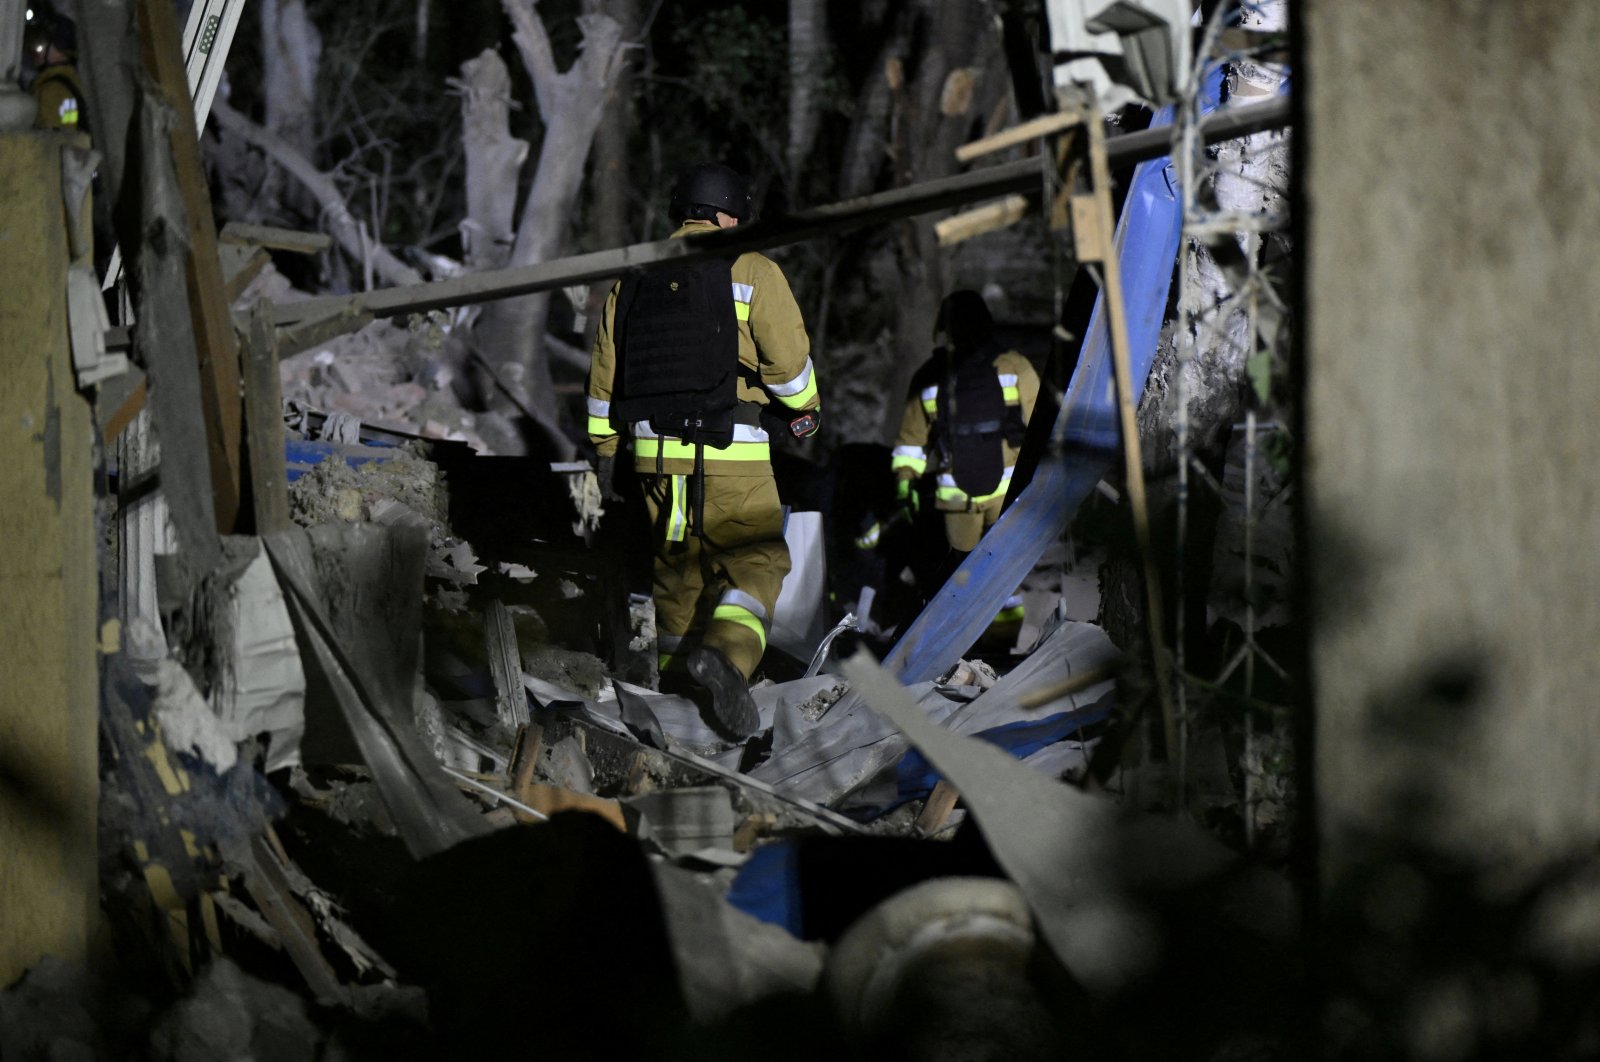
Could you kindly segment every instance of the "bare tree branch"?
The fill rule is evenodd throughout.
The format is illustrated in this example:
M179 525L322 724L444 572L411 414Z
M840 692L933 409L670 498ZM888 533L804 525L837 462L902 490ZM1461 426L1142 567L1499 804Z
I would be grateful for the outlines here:
M549 39L541 18L535 11L539 0L502 0L502 4L514 27L513 38L533 83L537 105L542 115L549 116L561 102L562 76L557 71Z
M347 253L360 262L370 256L375 272L390 284L405 285L422 283L422 275L398 259L378 242L364 237L361 224L353 215L332 178L319 170L303 155L280 137L237 112L226 102L219 98L213 101L212 114L221 126L265 153L306 188L318 202L326 218L331 235Z

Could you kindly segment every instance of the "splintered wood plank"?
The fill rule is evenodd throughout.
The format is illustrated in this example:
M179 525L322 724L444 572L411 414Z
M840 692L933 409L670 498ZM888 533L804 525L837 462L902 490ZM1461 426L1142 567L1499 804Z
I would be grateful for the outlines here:
M157 0L138 0L137 10L144 64L162 97L178 116L169 140L185 213L188 252L185 273L201 375L202 418L205 424L217 529L225 533L234 530L241 501L241 469L242 409L239 355L224 289L213 214L203 169L174 6Z
M916 827L925 836L936 832L944 826L960 797L958 790L948 782L942 779L936 783L916 821Z
M1020 195L1013 195L1001 201L985 205L941 220L934 225L935 233L940 246L948 246L977 236L1013 225L1024 217L1028 210L1028 199Z
M1041 137L1051 135L1079 125L1083 119L1075 110L1043 115L956 148L956 159L964 163L987 154L1034 141Z
M223 243L274 249L303 254L315 254L329 249L332 244L332 237L326 233L309 232L235 222L229 222L222 228L219 238Z

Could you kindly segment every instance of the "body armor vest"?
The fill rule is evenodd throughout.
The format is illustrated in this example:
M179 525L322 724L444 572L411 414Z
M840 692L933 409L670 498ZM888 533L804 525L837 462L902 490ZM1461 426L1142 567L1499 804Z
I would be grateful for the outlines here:
M721 448L732 440L739 363L738 328L732 291L731 262L723 259L667 267L621 281L614 321L618 357L610 418L613 428L625 435L631 422L648 419L657 433Z
M934 431L945 462L957 486L972 498L992 494L1001 483L1005 467L1004 443L1020 445L1024 431L1020 405L1008 405L994 363L995 351L985 347L950 365L938 390Z

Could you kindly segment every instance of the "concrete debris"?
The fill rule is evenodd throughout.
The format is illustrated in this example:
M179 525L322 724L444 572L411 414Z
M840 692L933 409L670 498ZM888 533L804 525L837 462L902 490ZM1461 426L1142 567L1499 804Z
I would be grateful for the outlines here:
M221 774L230 770L238 760L238 753L233 741L183 666L169 657L154 662L153 672L149 673L154 687L153 702L154 715L169 748L178 753L197 757Z
M347 414L364 422L388 425L427 437L463 440L479 452L492 452L482 432L485 422L495 421L494 415L468 412L456 394L459 341L428 314L411 330L391 320L376 320L357 331L282 360L279 366L283 398L333 413ZM497 422L489 430L491 436L504 431Z
M150 1057L166 1062L207 1062L218 1059L271 1058L316 1058L326 1037L312 1019L305 1000L282 986L248 975L226 957L213 960L198 977L188 996L174 1005L158 1023L152 1036Z
M707 849L717 849L731 852L736 823L729 792L720 786L699 786L649 792L625 798L623 803L638 814L635 835L672 858L691 857Z
M299 764L300 739L304 729L305 679L288 610L264 549L258 553L229 588L226 608L230 616L223 628L232 639L227 651L233 665L224 670L212 700L220 728L234 743L265 735L267 750L264 768L268 773Z

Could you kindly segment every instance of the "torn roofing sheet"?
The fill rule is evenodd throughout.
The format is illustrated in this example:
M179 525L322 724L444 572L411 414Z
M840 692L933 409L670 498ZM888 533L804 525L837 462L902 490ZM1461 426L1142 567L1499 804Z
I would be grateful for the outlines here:
M905 689L863 652L842 664L854 688L904 733L960 792L997 861L1024 894L1045 938L1074 978L1094 996L1112 996L1153 972L1162 961L1164 927L1150 903L1159 897L1202 888L1215 890L1211 913L1232 923L1232 931L1279 943L1291 940L1297 915L1292 892L1284 879L1247 866L1232 851L1191 823L1126 810L1110 800L1055 782L988 744L958 735L930 721Z
M941 674L973 644L1050 543L1059 538L1090 491L1118 458L1119 431L1110 339L1103 294L1097 298L1082 351L1052 433L1050 452L1042 457L1033 480L912 623L883 662L904 683L917 683ZM1182 229L1181 207L1171 158L1163 157L1138 166L1116 230L1116 246L1125 297L1131 376L1136 393L1142 393L1152 363L1164 317ZM1207 76L1201 97L1203 113L1216 108L1221 84L1220 69ZM1152 126L1170 125L1173 113L1169 107L1157 114Z

